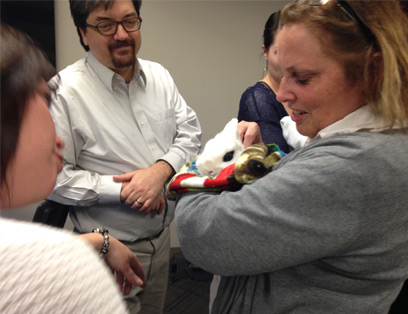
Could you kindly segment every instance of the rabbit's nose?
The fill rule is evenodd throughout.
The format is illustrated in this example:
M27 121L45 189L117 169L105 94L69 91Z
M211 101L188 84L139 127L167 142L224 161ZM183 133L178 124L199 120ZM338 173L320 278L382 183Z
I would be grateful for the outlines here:
M205 171L209 174L207 175L212 175L214 171L212 170L207 170Z

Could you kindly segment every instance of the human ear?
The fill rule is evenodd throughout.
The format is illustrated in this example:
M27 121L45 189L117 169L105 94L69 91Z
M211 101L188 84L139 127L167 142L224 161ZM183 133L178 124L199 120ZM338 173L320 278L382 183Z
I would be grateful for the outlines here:
M376 64L381 65L379 64L383 65L383 56L381 52L375 52L373 55L373 62Z
M265 45L262 45L263 54L266 61L267 60L268 60L267 54L268 56L268 51L265 47Z
M85 33L84 29L80 28L79 29L81 36L83 42L85 46L89 46L86 35L86 31Z
M379 73L382 75L378 75L382 77L383 75L384 69L384 65L383 56L381 52L375 52L373 55L372 59L373 69L374 73Z
M379 87L384 76L384 65L383 56L381 52L375 52L372 56L372 61L369 67L369 85L372 89L377 90Z

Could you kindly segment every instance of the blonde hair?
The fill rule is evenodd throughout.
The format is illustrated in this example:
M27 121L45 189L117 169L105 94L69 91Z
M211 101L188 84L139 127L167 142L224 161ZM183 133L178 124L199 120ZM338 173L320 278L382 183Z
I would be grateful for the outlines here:
M336 1L332 0L324 6L311 6L307 1L288 4L281 12L281 25L301 24L316 32L323 48L327 53L335 58L344 66L345 72L351 83L362 81L366 103L370 105L375 115L383 117L390 123L390 128L396 124L402 125L408 117L408 18L399 6L398 1L348 1L348 3L361 18L375 36L375 42L372 42L356 23L347 16L337 5Z

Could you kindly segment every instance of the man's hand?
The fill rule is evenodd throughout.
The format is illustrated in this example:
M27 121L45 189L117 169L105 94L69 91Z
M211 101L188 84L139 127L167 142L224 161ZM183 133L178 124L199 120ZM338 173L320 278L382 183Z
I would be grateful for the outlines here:
M164 161L160 161L148 168L138 170L120 175L113 178L115 182L122 182L122 187L120 196L121 200L127 204L132 208L137 208L142 212L147 214L154 210L158 215L162 212L165 206L165 200L161 193L165 183L173 172L172 167Z
M154 200L151 205L151 209L150 211L156 212L156 214L160 215L165 207L165 199L163 195L161 194L160 193L159 197Z
M253 122L241 121L238 125L238 129L240 136L242 142L245 148L253 144L262 143L262 139L260 129L257 123Z

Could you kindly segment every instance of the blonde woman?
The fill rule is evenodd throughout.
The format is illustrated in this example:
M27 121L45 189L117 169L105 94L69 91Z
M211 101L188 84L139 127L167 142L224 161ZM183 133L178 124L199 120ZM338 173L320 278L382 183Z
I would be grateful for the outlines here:
M282 27L277 36L277 61L283 74L277 98L280 102L286 102L293 111L291 117L300 133L310 138L306 146L290 153L277 164L271 173L236 192L225 191L219 194L199 193L188 193L181 196L176 206L176 223L180 244L186 258L200 268L222 276L211 313L331 313L387 313L408 275L408 180L408 122L408 20L396 1L327 1L309 0L288 4L281 12Z

